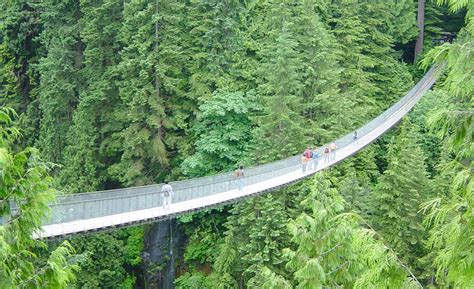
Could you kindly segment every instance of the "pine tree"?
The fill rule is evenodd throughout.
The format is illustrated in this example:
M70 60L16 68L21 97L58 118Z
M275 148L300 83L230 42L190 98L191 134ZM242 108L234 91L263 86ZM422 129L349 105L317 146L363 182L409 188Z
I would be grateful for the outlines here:
M41 28L39 18L39 9L30 1L1 1L0 7L0 107L12 107L19 115L19 125L24 133L23 143L27 145L33 145L35 139L38 135L37 129L40 117L37 102L37 95L39 79L34 65L37 63L41 50L39 43L35 40L39 35Z
M330 187L330 182L324 179L322 175L318 175L311 186L310 192L302 202L303 212L294 220L290 221L288 228L292 237L291 241L297 245L296 251L285 249L290 260L286 266L293 272L293 276L297 284L296 288L314 288L348 286L352 283L354 277L350 272L355 262L349 245L351 227L342 218L339 222L334 218L344 210L345 202L335 189Z
M63 152L67 142L67 134L71 125L72 115L78 101L78 94L81 84L81 80L78 72L82 65L82 44L79 39L78 23L80 15L79 0L48 0L41 3L41 22L44 28L39 38L48 53L39 60L38 69L41 80L39 91L39 106L42 116L40 124L40 132L38 146L41 150L45 159L61 164L63 160Z
M120 46L117 40L121 22L122 4L116 1L81 1L81 40L85 47L83 54L83 67L81 73L85 78L79 104L73 116L73 124L67 136L68 144L65 154L65 167L61 173L62 180L66 187L72 192L97 190L102 188L107 177L105 167L116 161L118 152L111 149L108 144L111 140L111 135L119 130L121 121L115 118L115 113L120 105L116 83L120 79L115 67L119 61L118 51Z
M284 250L289 259L286 266L292 273L292 277L296 288L352 287L357 288L402 288L419 287L415 280L407 277L407 273L393 252L379 241L374 231L360 226L365 222L358 215L345 212L345 203L342 197L326 178L325 174L314 177L310 190L301 203L302 213L288 224L288 228L292 237L291 241L296 245L295 249L288 248Z
M397 60L399 57L392 48L394 44L394 37L389 33L397 24L388 20L395 19L390 8L391 3L373 2L342 1L333 5L333 15L329 22L334 26L333 31L342 47L342 57L341 62L343 66L341 87L342 92L347 93L354 106L350 108L357 121L357 125L367 121L369 117L376 115L380 109L386 108L394 102L395 98L405 93L411 85L412 81L407 68Z
M307 0L299 2L294 9L297 14L295 17L294 35L299 44L297 49L302 58L302 82L304 86L302 90L303 102L302 114L308 121L305 125L312 128L307 130L307 134L314 142L319 143L327 142L341 135L351 127L352 127L351 116L347 108L352 106L351 100L345 97L339 90L340 73L341 71L338 61L340 57L340 47L337 45L335 37L330 33L328 27L320 19L317 13L318 1Z
M254 154L254 159L260 162L282 158L298 153L307 143L303 126L304 122L300 114L301 108L301 94L303 86L301 82L301 72L302 62L296 50L298 45L289 29L290 23L286 23L281 27L274 30L270 35L276 39L274 43L267 43L261 53L262 57L262 63L259 71L262 81L258 89L258 94L263 104L263 113L256 118L259 127L256 131L255 137L256 143ZM283 22L286 16L282 13L281 17Z
M116 145L120 145L123 152L119 163L111 167L109 173L116 176L119 181L125 184L136 185L152 183L155 179L169 164L169 158L165 142L166 130L172 127L173 123L167 115L166 100L170 99L180 87L176 74L180 72L179 66L173 67L181 62L179 41L174 34L173 25L180 23L173 14L181 9L180 5L166 1L157 1L153 3L138 0L125 3L125 8L123 13L124 21L119 38L124 47L121 53L121 62L117 68L123 79L119 85L119 93L124 106L117 116L124 122L124 128L117 136Z
M240 248L245 267L244 276L247 281L255 277L263 266L270 268L274 271L278 272L282 270L281 264L285 261L280 251L287 242L288 235L286 229L287 218L284 209L284 203L270 194L254 199L254 202L250 202L251 206L247 207L248 213L242 216L242 221L248 223L248 241Z
M209 284L216 284L215 288L232 288L238 284L245 284L248 286L259 283L261 271L264 267L273 272L284 273L284 262L281 250L288 242L288 233L286 229L287 214L286 213L284 199L280 197L269 194L267 195L253 198L241 203L236 204L231 211L232 215L227 219L225 237L213 266L213 272L208 278Z
M243 19L244 7L242 1L232 0L217 1L193 1L193 5L187 6L186 15L185 28L189 36L184 43L184 53L189 56L189 61L186 66L189 73L189 84L190 88L189 92L193 98L203 101L210 97L214 91L219 90L233 91L240 90L243 84L237 79L242 78L241 71L242 69L239 63L244 56L244 46L242 34L240 31Z
M473 10L472 2L455 0L435 1L439 4L447 3L450 11L457 12L462 9L466 8L466 26L461 29L455 42L451 44L447 43L430 51L424 61L425 67L433 62L446 62L446 77L442 85L447 92L443 100L444 106L429 117L429 125L445 144L450 156L446 157L441 167L441 173L446 176L453 176L447 195L436 198L426 203L424 209L429 213L425 221L430 230L429 244L436 252L434 263L437 269L436 274L439 283L449 286L470 288L474 286L472 275L474 264L472 256L473 217L473 166L474 150L472 143L474 127L472 118L474 87L473 68L474 60L472 52L472 40L474 36Z
M424 256L423 241L426 232L421 224L422 218L418 212L422 202L431 196L431 186L426 169L424 156L422 150L417 144L417 139L415 129L406 119L402 125L400 134L396 137L396 141L389 145L388 154L388 166L379 179L377 184L370 197L371 201L371 215L370 219L375 228L400 256L400 258L413 267L419 269L418 258Z

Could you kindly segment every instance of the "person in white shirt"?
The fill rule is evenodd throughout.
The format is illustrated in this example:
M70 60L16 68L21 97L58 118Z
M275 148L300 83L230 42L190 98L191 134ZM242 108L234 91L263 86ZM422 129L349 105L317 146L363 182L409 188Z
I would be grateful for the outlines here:
M173 190L171 186L167 181L166 181L164 185L162 187L161 192L163 200L163 209L169 209L170 207L172 198L174 194Z
M241 191L243 189L244 185L244 168L245 167L241 166L235 171L235 176L238 180L238 190Z

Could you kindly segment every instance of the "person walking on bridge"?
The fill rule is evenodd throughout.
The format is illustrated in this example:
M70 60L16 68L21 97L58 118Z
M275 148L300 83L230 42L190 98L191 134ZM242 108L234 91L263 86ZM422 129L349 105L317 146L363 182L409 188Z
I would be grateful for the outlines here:
M166 181L161 190L163 205L163 209L165 209L165 210L170 208L172 198L174 194L173 190L171 186L168 181Z
M238 180L238 190L241 191L243 189L244 185L244 168L245 167L241 166L235 171L235 176Z
M337 147L335 142L333 142L330 144L331 160L335 160L336 158L336 153Z
M329 162L330 158L330 148L329 146L325 146L324 151L324 158L326 163Z
M312 151L312 169L315 170L317 169L318 162L320 155L317 150L319 149L316 146Z
M353 142L356 144L358 144L358 133L356 129L353 134Z

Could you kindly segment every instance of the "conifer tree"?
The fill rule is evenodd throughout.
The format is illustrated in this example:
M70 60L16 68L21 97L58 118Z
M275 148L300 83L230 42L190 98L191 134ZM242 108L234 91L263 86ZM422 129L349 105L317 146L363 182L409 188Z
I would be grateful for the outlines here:
M400 258L413 267L419 269L418 259L424 255L423 242L425 231L421 223L423 217L418 213L422 202L431 196L431 186L426 169L424 156L422 150L417 144L417 137L414 128L409 121L405 120L402 125L400 134L396 137L396 141L389 145L388 154L388 166L379 179L377 184L370 197L371 201L371 215L370 219L375 228L400 256Z
M394 25L389 19L394 19L388 4L380 2L341 1L333 6L333 16L330 21L334 26L333 31L342 47L342 57L341 62L343 66L341 89L348 94L353 101L354 105L352 114L357 116L358 124L365 122L369 116L373 116L382 108L388 107L398 95L403 95L411 85L411 78L406 67L397 61L398 55L393 51L394 37L389 33Z
M118 89L116 84L119 79L116 67L119 61L118 50L120 46L117 39L121 21L122 4L116 1L103 0L105 1L81 1L81 41L85 45L83 67L81 74L85 76L80 102L73 116L73 124L68 134L68 144L65 154L65 167L61 173L62 181L69 190L73 192L97 190L103 188L104 183L107 179L107 171L103 169L117 160L117 148L109 145L111 141L111 135L121 129L122 120L115 118L116 112L120 106L120 100L118 96Z
M288 228L292 237L291 241L297 245L296 251L286 249L286 253L290 259L286 266L293 272L293 277L297 284L296 288L314 288L346 286L352 284L354 276L350 273L355 262L353 254L349 245L351 225L345 222L344 219L336 220L336 216L344 211L345 202L342 197L337 193L336 189L330 187L330 182L323 179L323 176L318 175L311 186L310 192L302 202L301 205L304 210L295 220L290 221Z
M179 42L174 36L174 25L178 25L179 21L172 13L179 13L181 6L169 1L157 1L153 3L138 1L125 2L125 8L123 13L124 21L120 34L120 40L124 47L121 53L122 59L117 69L123 78L119 85L119 91L122 101L125 105L117 116L124 121L124 130L117 134L119 144L123 152L119 163L111 167L110 174L115 175L120 182L130 185L136 185L150 183L169 165L169 158L165 142L166 130L172 127L173 123L167 115L165 100L169 99L179 88L179 81L176 77L181 59Z
M262 53L262 63L259 74L264 82L258 86L258 95L262 99L263 107L263 114L258 116L256 120L259 126L255 134L256 144L254 155L257 161L267 161L293 155L300 151L306 143L304 128L304 121L299 113L301 110L301 94L303 86L301 82L301 72L302 62L296 50L297 44L293 37L291 30L289 29L290 23L286 23L281 27L274 30L272 34L277 35L275 43L267 43ZM284 19L284 14L280 18Z
M67 134L71 125L72 115L78 101L78 94L81 84L80 76L78 72L82 65L82 52L83 46L79 39L79 23L80 13L79 0L63 0L59 1L47 0L41 2L41 21L43 29L39 38L48 53L39 60L38 70L41 80L39 91L39 106L42 116L40 124L40 132L38 146L47 160L62 164L64 149L67 143Z
M288 235L286 229L287 218L284 209L284 203L270 193L255 200L252 205L247 207L248 213L241 215L242 221L249 225L247 230L248 240L240 249L245 266L244 276L247 281L253 277L255 277L263 266L270 268L275 272L283 271L281 265L284 261L281 251L283 247L288 241Z
M232 0L214 0L210 1L196 1L191 5L186 8L186 15L185 28L189 36L183 44L184 53L189 57L189 61L186 66L190 74L189 79L190 93L194 99L202 101L210 97L215 90L223 90L232 91L241 90L243 83L237 80L242 78L241 71L242 70L240 62L244 56L244 49L243 36L240 30L244 16L244 5L242 1Z
M35 40L38 36L41 29L39 17L40 13L39 9L30 1L2 1L0 4L0 107L12 107L19 115L19 126L24 133L23 142L31 146L38 134L37 130L38 124L40 118L37 101L38 75L34 66L37 63L41 48L40 44Z
M341 70L338 61L340 57L340 48L336 43L335 37L330 33L328 28L320 19L317 13L318 1L307 0L299 2L294 9L297 14L295 17L294 34L299 44L297 49L302 58L302 82L304 86L301 92L303 97L302 115L308 119L307 126L312 127L306 132L314 142L322 143L327 142L346 131L350 127L352 127L351 119L348 108L353 106L350 99L341 94L338 88L340 79L340 74Z
M472 2L455 0L436 1L439 5L447 3L451 12L456 12L466 8L466 25L461 29L455 42L451 44L447 43L430 51L424 61L425 66L435 62L441 63L446 62L446 78L442 85L447 92L443 99L443 107L430 116L429 124L432 129L445 144L449 153L441 167L441 173L445 176L452 176L449 185L448 194L431 200L424 205L424 209L429 213L424 222L430 230L429 247L437 250L435 256L436 275L439 283L454 287L467 288L474 286L472 275L474 264L472 256L472 238L473 234L472 225L474 221L473 169L474 149L472 145L474 127L473 122L473 103L474 88L472 42L474 38L474 9Z
M331 182L325 179L326 174L314 177L310 190L301 203L302 213L288 223L288 228L292 237L291 241L296 245L296 249L288 248L284 250L289 259L286 266L292 273L290 279L296 288L352 287L357 288L383 288L418 287L416 280L407 277L408 273L391 250L385 246L378 240L375 232L364 228L359 223L362 219L355 214L345 213L345 203L341 195L332 187Z

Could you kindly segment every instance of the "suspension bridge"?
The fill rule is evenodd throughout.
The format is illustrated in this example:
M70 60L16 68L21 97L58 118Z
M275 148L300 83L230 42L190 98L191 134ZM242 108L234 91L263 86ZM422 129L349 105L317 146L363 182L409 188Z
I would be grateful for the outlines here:
M335 141L337 149L330 158L321 157L316 161L315 166L303 172L300 160L300 155L245 169L244 186L242 190L238 190L239 182L231 172L169 183L173 187L174 195L171 206L165 210L162 206L162 198L160 193L162 184L111 190L64 195L58 197L56 203L50 205L51 215L43 224L41 231L36 233L35 238L51 238L64 237L69 235L153 222L167 218L172 218L182 214L217 206L282 187L308 177L345 159L356 153L378 138L395 125L410 111L424 94L429 90L436 80L438 68L432 67L424 76L405 96L384 112L360 128L354 128L358 133L357 141L353 141L353 131ZM19 213L15 207L11 211L12 216ZM320 156L324 154L320 148Z

